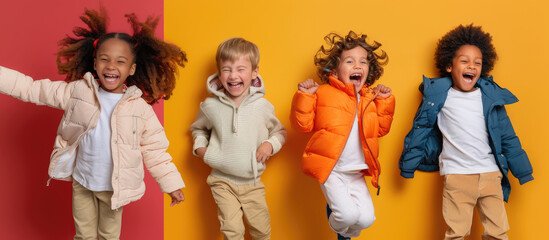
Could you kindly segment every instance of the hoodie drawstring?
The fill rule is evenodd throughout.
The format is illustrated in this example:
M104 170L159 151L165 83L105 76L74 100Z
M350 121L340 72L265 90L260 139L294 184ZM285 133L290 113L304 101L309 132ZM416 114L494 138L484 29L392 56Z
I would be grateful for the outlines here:
M252 169L254 176L254 186L256 186L258 173L258 164L256 156L256 150L253 150L252 153Z
M232 131L233 133L237 133L238 129L238 108L234 108L233 106L233 116Z

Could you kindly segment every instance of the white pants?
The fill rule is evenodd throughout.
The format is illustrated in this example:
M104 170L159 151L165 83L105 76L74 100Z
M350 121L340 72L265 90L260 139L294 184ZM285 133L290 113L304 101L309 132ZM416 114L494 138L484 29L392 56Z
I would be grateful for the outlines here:
M366 229L372 225L375 219L373 203L364 178L363 174L359 172L338 172L332 171L325 183L320 185L328 204L332 211L329 217L329 225L335 232L345 237L355 238L359 236L362 229Z

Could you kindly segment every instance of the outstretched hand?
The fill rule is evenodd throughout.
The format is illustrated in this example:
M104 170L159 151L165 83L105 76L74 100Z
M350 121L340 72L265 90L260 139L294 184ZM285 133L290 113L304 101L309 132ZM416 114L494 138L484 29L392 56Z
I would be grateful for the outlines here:
M385 98L389 97L392 93L391 87L390 89L389 87L379 84L377 86L372 89L374 90L372 91L377 92L377 98Z
M179 189L179 190L174 191L170 193L169 194L172 199L172 203L171 201L170 207L172 207L181 202L185 200L183 192Z
M319 84L312 79L308 79L304 81L299 83L298 86L298 90L306 93L313 94L318 90L319 86Z

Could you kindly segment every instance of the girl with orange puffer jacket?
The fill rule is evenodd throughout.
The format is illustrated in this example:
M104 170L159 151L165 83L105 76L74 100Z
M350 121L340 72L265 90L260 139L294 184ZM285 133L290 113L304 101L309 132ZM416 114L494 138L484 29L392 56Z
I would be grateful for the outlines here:
M315 56L315 62L320 77L326 84L320 85L311 79L298 83L298 90L294 95L290 118L293 127L305 133L313 131L314 133L304 150L302 162L303 171L319 181L327 202L327 209L330 227L338 234L338 239L347 239L360 236L361 230L372 225L375 219L373 204L364 176L372 176L372 186L379 188L380 165L378 159L378 143L377 138L385 135L389 132L393 117L395 101L390 88L382 85L371 86L383 73L382 65L387 64L388 58L384 51L375 52L382 45L376 42L368 45L365 34L358 35L351 31L344 37L331 33L324 37L328 46L322 46Z

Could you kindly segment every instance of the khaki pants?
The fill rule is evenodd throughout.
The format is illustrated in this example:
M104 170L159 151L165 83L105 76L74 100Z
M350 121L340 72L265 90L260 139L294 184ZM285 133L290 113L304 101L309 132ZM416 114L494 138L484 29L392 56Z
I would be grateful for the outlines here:
M242 218L243 215L250 229L250 234L254 240L266 240L270 239L271 232L270 221L270 217L267 204L266 205L264 183L258 182L255 187L253 184L247 185L238 185L231 183L226 180L209 175L207 179L207 182L211 189L213 197L218 207L218 218L221 225L220 229L224 236L225 240L244 240L245 227Z
M121 230L122 208L115 210L111 210L111 199L113 192L109 191L96 192L88 190L76 181L73 181L73 216L75 225L76 233L74 237L75 240L93 240L97 239L104 240L119 239Z
M481 239L508 239L506 233L509 229L507 217L505 209L501 184L502 175L500 171L477 174L449 174L444 176L445 184L443 193L442 212L448 228L445 235L445 240L462 239L470 234L470 230L472 222L473 210L476 204L483 225L485 230Z

